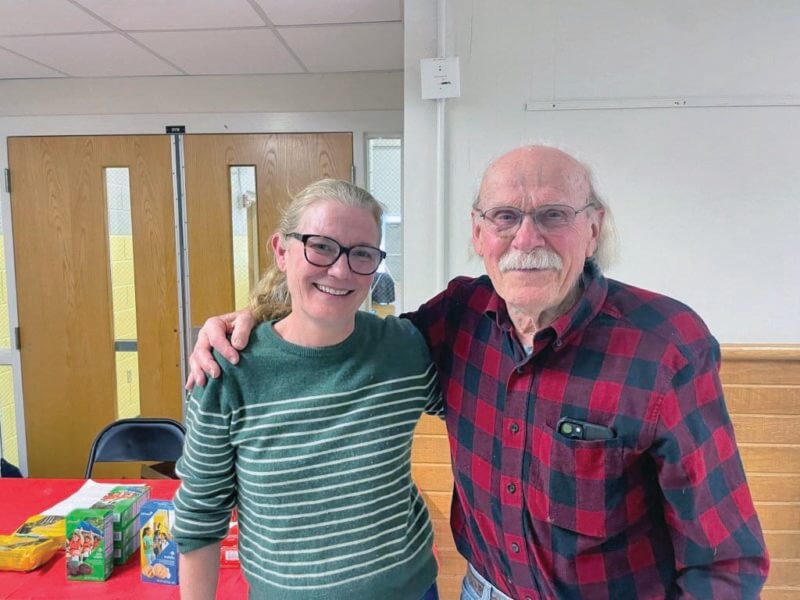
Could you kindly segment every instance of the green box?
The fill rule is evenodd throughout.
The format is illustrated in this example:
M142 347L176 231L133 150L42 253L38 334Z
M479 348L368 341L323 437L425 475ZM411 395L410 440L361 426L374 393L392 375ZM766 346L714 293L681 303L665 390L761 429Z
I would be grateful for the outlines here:
M135 519L138 515L142 506L150 499L150 487L146 485L132 485L128 486L116 486L91 508L111 509L114 523L127 523Z
M110 509L91 508L89 509L75 509L66 516L66 532L67 536L66 553L67 579L81 581L105 581L110 575L113 568L113 519Z
M113 537L115 546L124 546L134 537L138 537L138 513L133 519L123 524L122 522L115 522L113 525Z
M132 520L127 523L115 522L113 526L114 565L121 565L125 563L133 553L138 550L140 541L138 526L138 514Z
M114 556L113 560L115 566L124 565L133 554L138 554L140 542L140 538L137 530L136 534L126 540L124 543L115 541L114 544Z

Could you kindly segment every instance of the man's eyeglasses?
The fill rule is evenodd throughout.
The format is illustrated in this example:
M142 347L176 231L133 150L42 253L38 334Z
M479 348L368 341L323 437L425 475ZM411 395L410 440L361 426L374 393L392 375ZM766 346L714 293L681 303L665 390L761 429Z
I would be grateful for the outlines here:
M359 245L351 247L344 246L335 240L329 237L311 234L302 234L293 232L286 235L302 242L304 246L304 254L307 261L314 266L325 267L333 265L342 254L346 254L348 265L352 272L361 275L370 275L375 273L381 261L386 257L386 253L378 248L366 245Z
M591 201L578 210L568 205L557 204L541 205L531 211L523 211L515 207L504 206L491 208L485 211L476 208L477 215L489 223L495 232L506 235L513 235L517 231L526 215L530 215L533 221L537 225L545 232L555 232L573 223L577 215L591 207L597 206L596 201Z

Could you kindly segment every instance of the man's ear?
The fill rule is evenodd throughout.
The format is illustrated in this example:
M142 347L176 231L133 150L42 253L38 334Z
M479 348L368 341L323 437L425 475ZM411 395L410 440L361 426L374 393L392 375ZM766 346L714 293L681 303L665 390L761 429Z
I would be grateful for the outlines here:
M286 249L283 244L280 233L274 233L270 240L270 244L274 254L276 265L281 272L285 272L286 268Z
M480 236L481 230L481 224L478 215L473 211L471 216L472 222L472 242L473 248L476 254L481 257L483 256L482 251L482 241Z
M590 220L591 234L590 242L587 246L586 258L591 258L595 253L597 249L605 215L605 211L601 208L595 209L595 211Z

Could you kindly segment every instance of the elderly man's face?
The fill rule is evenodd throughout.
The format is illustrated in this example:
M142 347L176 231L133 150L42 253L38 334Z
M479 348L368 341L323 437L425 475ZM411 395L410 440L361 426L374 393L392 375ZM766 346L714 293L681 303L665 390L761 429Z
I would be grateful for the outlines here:
M542 312L555 309L565 300L580 276L585 260L595 252L602 221L602 211L591 208L576 215L573 222L559 229L546 231L528 215L512 235L501 233L477 214L473 214L473 244L476 252L483 258L486 270L497 292L510 307L537 319ZM542 205L563 204L578 210L585 206L590 192L587 176L582 166L568 155L552 148L528 147L512 151L499 159L487 170L481 185L479 209L483 211L502 206L531 211Z

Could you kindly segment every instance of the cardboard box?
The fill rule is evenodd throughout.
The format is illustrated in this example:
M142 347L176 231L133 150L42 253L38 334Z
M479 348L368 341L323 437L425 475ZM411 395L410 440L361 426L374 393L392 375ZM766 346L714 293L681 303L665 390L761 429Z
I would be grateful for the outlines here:
M86 581L104 581L109 577L113 568L113 519L110 509L89 508L91 509L75 509L66 516L66 533L67 537L66 554L67 578L71 580Z
M124 565L129 560L132 555L138 553L140 541L140 538L137 531L134 535L123 542L114 541L114 556L113 561L116 566Z
M234 507L229 524L229 529L227 535L222 541L220 547L220 567L225 568L238 568L240 565L238 550L239 529L238 524L238 514Z
M143 506L139 517L141 569L141 580L145 582L177 585L179 581L179 555L177 545L172 537L171 530L175 520L174 504L170 501L154 500L148 502Z
M142 507L150 498L150 487L146 485L132 485L128 486L116 486L98 502L94 504L92 508L107 509L111 510L114 523L127 523L136 518Z
M115 522L113 528L113 537L115 546L125 546L132 538L138 538L138 512L136 516L126 523L119 522Z

